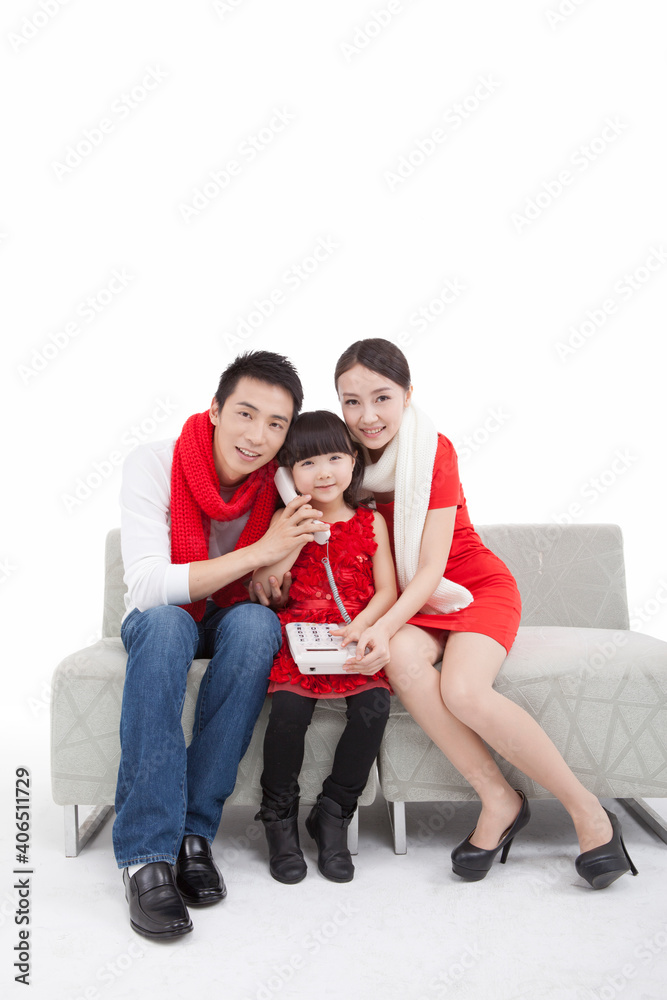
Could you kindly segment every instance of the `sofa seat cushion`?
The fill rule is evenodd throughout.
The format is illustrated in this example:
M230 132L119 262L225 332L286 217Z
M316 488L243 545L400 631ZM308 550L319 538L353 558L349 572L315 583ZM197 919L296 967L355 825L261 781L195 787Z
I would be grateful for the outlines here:
M120 638L110 636L65 658L54 671L51 700L51 757L53 798L57 805L100 805L113 804L120 756L119 727L127 654ZM343 698L319 702L307 735L306 751L301 779L302 800L306 805L314 802L329 771L336 744L345 724L346 703ZM237 785L229 801L244 804L258 804L261 796L259 780L262 770L263 738L270 707L268 697L254 730L249 747L239 767ZM187 745L191 741L199 685L209 663L209 659L196 659L190 668L182 717L183 729ZM359 803L366 806L374 800L376 792L375 774L373 770Z
M549 626L522 626L494 685L497 690L527 710L542 726L581 781L600 797L661 797L667 795L667 646L663 641L633 631ZM396 698L378 759L383 792L388 801L438 801L475 798L470 786L418 726ZM548 792L493 753L508 781L532 797L548 796Z

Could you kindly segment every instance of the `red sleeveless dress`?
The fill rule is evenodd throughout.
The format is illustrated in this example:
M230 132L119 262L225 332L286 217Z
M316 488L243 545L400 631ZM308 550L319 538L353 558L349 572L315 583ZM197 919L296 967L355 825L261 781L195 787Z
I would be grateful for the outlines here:
M517 633L521 616L521 598L514 578L504 562L485 546L470 521L465 498L459 477L457 456L453 444L443 435L439 433L429 503L429 510L457 506L453 537L444 575L448 580L463 585L472 593L474 601L463 610L445 615L416 614L408 623L431 629L481 633L487 635L499 642L509 652ZM394 556L394 502L386 504L377 504L378 511L383 514L388 527L392 551Z
M371 676L360 674L302 675L293 660L285 634L285 624L294 621L306 621L316 623L341 624L342 617L333 597L322 558L327 555L327 546L312 542L303 547L292 568L292 581L288 606L277 613L282 625L283 643L275 657L271 672L268 694L282 689L314 698L338 698L375 687L391 688L383 670ZM365 607L374 595L372 558L377 548L373 530L374 511L359 506L350 520L331 523L328 557L341 600L352 619Z

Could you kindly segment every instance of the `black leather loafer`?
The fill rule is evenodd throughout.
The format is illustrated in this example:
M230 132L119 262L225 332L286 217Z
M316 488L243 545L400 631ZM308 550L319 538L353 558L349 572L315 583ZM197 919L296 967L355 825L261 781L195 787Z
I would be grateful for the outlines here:
M226 888L221 873L213 861L210 844L205 838L195 835L185 835L176 861L176 884L183 898L188 905L211 905L225 898Z
M179 936L192 931L193 925L186 907L175 883L173 867L165 861L148 863L130 878L127 869L122 870L126 897L129 905L131 927L138 933L150 938L169 938Z

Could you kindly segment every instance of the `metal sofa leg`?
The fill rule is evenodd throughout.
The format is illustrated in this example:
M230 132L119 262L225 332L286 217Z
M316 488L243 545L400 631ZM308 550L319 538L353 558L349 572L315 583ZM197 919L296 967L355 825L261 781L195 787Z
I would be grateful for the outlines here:
M407 854L407 849L406 820L405 807L405 803L400 801L391 802L387 801L387 805L394 843L394 850L396 854Z
M101 827L113 809L111 805L96 806L80 827L78 817L78 805L65 805L64 810L65 840L65 857L76 857L86 844Z
M354 813L348 829L347 840L348 849L352 855L356 855L358 851L359 819L359 808L358 806Z
M648 805L644 799L638 798L621 798L617 800L622 803L627 809L638 817L648 826L653 830L660 839L667 843L667 821Z

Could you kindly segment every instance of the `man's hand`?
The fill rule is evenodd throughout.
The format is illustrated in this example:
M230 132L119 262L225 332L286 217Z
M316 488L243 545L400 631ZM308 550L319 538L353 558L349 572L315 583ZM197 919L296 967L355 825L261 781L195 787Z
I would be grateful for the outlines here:
M296 496L274 519L264 535L253 547L258 556L258 566L270 567L296 550L297 554L304 545L313 540L314 531L326 529L328 525L317 519L322 516L322 512L310 506L310 495Z

